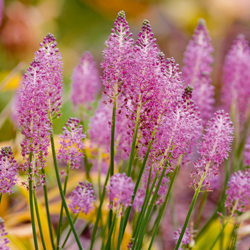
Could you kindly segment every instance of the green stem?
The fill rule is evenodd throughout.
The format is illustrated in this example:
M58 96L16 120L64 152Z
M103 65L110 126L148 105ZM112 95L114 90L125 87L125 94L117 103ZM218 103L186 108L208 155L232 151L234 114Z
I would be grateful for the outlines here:
M0 204L1 202L2 196L2 192L0 195Z
M70 227L65 239L61 247L63 249L65 245L66 244L69 237L72 231L72 228ZM78 214L74 217L73 221L74 225L77 219L79 214Z
M136 119L134 132L132 144L131 149L129 162L128 171L127 175L130 176L131 174L131 170L134 158L135 146L137 138L138 131L139 125L140 111L141 107L140 105L137 109L137 114Z
M101 215L101 210L105 195L105 192L108 179L110 170L110 168L109 168L105 181L103 188L102 195L100 198L100 203L98 209L97 215L95 223L93 230L91 239L90 250L92 250L94 245L95 238L98 225L99 220Z
M111 247L112 250L116 249L115 248L115 238L116 234L117 222L119 220L115 220L114 230L113 235L113 241Z
M63 215L63 204L61 201L61 206L59 220L57 232L57 246L59 246L60 242L61 230ZM65 178L64 186L64 190L63 191L65 197L66 194L67 184L68 180L70 165L70 161L68 161L66 173L67 174Z
M116 223L117 217L115 213L114 218L112 221L112 222L109 232L108 237L104 250L110 250L110 244L111 238L115 223Z
M154 136L156 132L156 129L154 129L153 133L152 133L150 141L148 145L147 151L144 158L137 180L132 197L132 201L131 204L133 204L135 197L136 193L138 189L143 172L145 168L148 157L153 141ZM124 235L125 230L129 217L132 207L133 206L129 206L126 213L124 222L123 233Z
M165 174L168 161L166 161L166 163L162 171L161 175L159 179L155 190L149 206L147 210L146 216L144 217L142 226L140 232L138 239L138 243L136 247L137 250L141 249L141 247L146 230L150 217L150 215L152 211L152 209L155 203L156 197L157 199L159 189L163 178ZM136 239L135 237L135 241L136 243Z
M119 232L117 246L116 250L120 250L121 245L122 241L123 233L123 229L122 231L124 224L124 216L121 217Z
M41 224L41 222L40 218L38 205L37 200L36 192L37 191L33 190L34 201L36 213L37 220L40 233L42 243L43 247L44 250L46 250L45 240L44 239L43 232Z
M143 219L144 215L146 212L149 202L150 198L154 188L155 188L155 184L157 180L159 173L159 171L157 171L156 175L153 181L149 192L147 194L146 192L146 197L145 197L141 212L140 213L137 224L135 231L133 233L132 238L137 239L139 234L139 230L141 227L143 223ZM134 241L133 248L132 248L133 250L135 249L136 241Z
M240 223L236 223L234 226L232 235L231 239L231 243L230 250L234 250L236 249L237 235L237 231L240 225Z
M222 234L226 226L232 217L230 216L226 222L223 226L222 229L217 237L210 248L210 250L212 250L214 247L216 243Z
M67 205L63 191L61 183L59 171L58 169L56 155L54 141L53 134L51 131L51 144L52 152L54 163L55 170L57 182L58 184L60 195L62 199L63 205L67 216L71 227L76 240L78 246L80 250L83 250L77 233L71 218L70 213L68 209Z
M183 237L189 221L190 217L196 201L198 196L203 182L205 177L205 175L203 175L203 177L201 179L198 187L197 190L196 190L191 203L188 213L186 217L186 219L183 226L182 230L177 243L175 247L175 250L178 250L179 248Z
M162 205L158 216L156 220L156 224L155 227L151 240L148 250L150 250L152 246L156 235L159 229L162 218L164 214L165 208L166 210L167 203L169 199L173 185L177 175L179 169L179 165L177 165L174 172L170 182L167 194L165 199Z
M53 233L53 229L50 216L49 207L48 197L46 183L46 179L44 176L44 183L43 187L44 197L45 201L46 213L48 224L50 236L50 238L53 250L56 250L54 242ZM42 173L45 177L45 171L42 167Z
M204 192L202 198L198 211L197 219L194 227L196 230L199 226L202 215L205 207L208 195L208 194L207 190L205 193Z
M112 117L111 134L110 154L110 177L114 175L114 166L115 148L115 127L117 103L117 83L116 81L115 86L114 97ZM112 209L110 209L109 214L109 230L111 230L111 226L112 222L113 213ZM112 203L110 200L110 207L112 207Z
M33 195L32 188L33 190L32 181L32 173L31 166L29 166L29 178L30 176L29 185L29 199L30 207L31 219L32 227L33 237L35 248L37 250L38 250L38 246L36 233L35 220L34 214L33 201ZM29 157L30 165L32 162L32 153L30 153Z

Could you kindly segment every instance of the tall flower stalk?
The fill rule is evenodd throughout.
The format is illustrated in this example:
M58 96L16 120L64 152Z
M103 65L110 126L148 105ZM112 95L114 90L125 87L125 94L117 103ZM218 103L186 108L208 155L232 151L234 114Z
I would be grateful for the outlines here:
M217 111L212 119L208 122L206 130L203 136L203 140L200 147L199 152L201 156L194 165L195 169L191 176L193 177L193 181L190 185L195 191L191 204L178 241L174 250L178 250L180 245L186 229L193 209L196 201L201 190L211 191L210 182L211 178L218 175L218 168L221 163L228 157L228 153L230 150L230 144L232 143L233 137L232 135L233 131L232 123L230 119L228 114L224 114L224 111Z

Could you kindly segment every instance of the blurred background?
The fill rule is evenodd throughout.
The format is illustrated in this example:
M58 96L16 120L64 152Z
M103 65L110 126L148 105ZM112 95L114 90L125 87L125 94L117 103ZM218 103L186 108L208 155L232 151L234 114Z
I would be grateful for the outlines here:
M212 40L214 61L213 65L212 82L215 87L216 106L220 106L220 93L222 78L222 67L225 56L236 36L241 33L245 35L247 40L250 40L250 0L244 0L32 0L0 0L0 137L0 146L14 145L18 146L16 127L11 118L12 112L12 100L22 75L26 70L41 42L48 32L55 35L59 49L63 56L64 68L64 102L62 111L63 115L55 124L55 133L59 134L68 118L76 115L72 110L72 105L70 99L70 91L71 75L81 56L84 51L90 51L93 55L98 67L102 58L102 52L105 46L105 41L108 37L117 13L121 10L125 11L129 25L135 39L144 19L148 19L151 23L152 29L157 39L157 44L167 57L174 57L182 68L183 54L200 17L205 19ZM179 191L177 199L181 207L179 211L180 217L185 217L190 198L193 190L189 190L190 197L185 195L186 185ZM6 219L10 218L7 211L8 207L14 208L7 196L1 203L0 214ZM168 242L169 238L165 237L164 249L171 249L173 241ZM249 238L245 244L243 240L240 250L248 249ZM215 193L211 199L214 204L219 196ZM6 227L10 229L14 224L10 222ZM16 233L12 227L12 241ZM22 249L13 245L11 249ZM185 171L181 174L185 179ZM173 228L165 228L173 232ZM22 237L16 237L17 242Z

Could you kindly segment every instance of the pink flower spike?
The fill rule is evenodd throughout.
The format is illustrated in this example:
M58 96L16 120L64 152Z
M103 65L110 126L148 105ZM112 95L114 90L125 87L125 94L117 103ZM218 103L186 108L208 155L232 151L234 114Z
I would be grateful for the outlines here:
M119 211L120 211L120 206L122 205L124 209L124 211L127 207L132 205L131 202L135 184L132 181L131 177L127 177L125 173L118 173L110 177L110 184L106 186L106 189L109 194L109 200L113 202L113 206Z
M186 245L190 243L191 236L189 232L189 229L187 228L184 234L181 242L181 246L184 245ZM176 243L176 245L179 239L179 237L181 233L181 228L178 229L178 230L174 232L174 239ZM181 250L184 248L180 247L179 246L179 250Z
M58 159L67 163L69 160L71 168L79 168L83 154L83 150L85 147L83 142L82 140L87 137L86 136L83 132L82 127L82 125L78 126L80 122L77 118L69 118L68 122L67 122L63 128L63 134L59 135L60 141L59 140L60 146L60 148L58 154Z
M0 249L3 250L9 250L9 247L6 245L10 242L9 239L5 236L8 234L5 229L4 222L4 221L0 216Z
M18 165L16 161L14 160L14 156L11 147L2 147L0 153L0 195L3 195L7 193L10 194L14 191L12 189L15 184L16 184L17 180L17 171Z
M202 186L206 191L211 191L210 180L216 177L219 173L218 167L228 156L229 151L232 150L230 146L233 140L233 128L232 123L228 114L225 114L223 110L218 110L214 115L214 116L207 124L200 147L199 152L201 156L194 164L195 171L190 175L194 178L191 186L195 189L197 189L201 178L205 173L205 177Z
M189 43L186 49L184 56L184 63L185 65L182 70L183 74L183 78L186 86L188 85L194 88L193 95L193 99L195 103L198 107L205 126L207 120L211 118L212 114L214 100L213 96L214 88L211 84L211 80L210 75L212 70L210 64L214 61L210 54L214 51L211 45L209 34L204 20L200 19L197 27L195 31L192 39Z
M231 48L226 57L223 70L224 72L224 78L222 92L222 98L226 109L229 113L231 107L233 107L234 116L239 114L238 118L242 126L243 125L249 108L250 82L250 78L248 73L250 69L250 49L248 43L245 39L244 35L239 35L235 40Z
M248 170L246 171L237 171L239 172L233 174L230 179L228 183L228 188L226 192L227 196L227 197L226 201L224 206L228 208L230 212L235 212L235 210L239 211L240 212L244 212L244 208L250 203L250 174Z
M127 86L130 82L129 78L127 77L132 67L131 58L133 39L131 38L132 34L129 31L129 27L125 15L125 11L120 11L114 23L114 29L111 30L111 34L109 38L106 42L106 48L103 52L104 56L101 66L103 69L103 74L102 81L105 88L104 93L107 97L109 103L113 102L114 95L119 95L125 90ZM120 101L118 97L118 106ZM114 87L117 86L117 89Z
M19 126L24 137L21 144L22 155L25 161L23 167L26 172L31 166L34 183L34 187L43 184L43 178L40 170L46 166L46 159L48 155L48 147L50 144L50 135L52 128L52 120L60 115L62 87L62 64L61 55L58 51L57 44L53 35L51 34L47 34L42 43L40 43L41 48L35 53L35 57L23 77L18 90L16 107L18 107L17 113ZM32 155L32 163L30 163L29 158L30 152Z
M94 197L94 192L90 183L86 181L82 181L84 182L79 182L79 184L72 193L71 193L69 206L71 210L74 214L76 214L80 212L87 214L94 209L94 204L93 204L95 200Z
M71 97L73 104L75 108L80 105L84 106L94 101L95 97L98 92L100 88L100 77L97 70L93 57L90 52L85 52L81 58L79 63L74 70L72 77L72 92Z

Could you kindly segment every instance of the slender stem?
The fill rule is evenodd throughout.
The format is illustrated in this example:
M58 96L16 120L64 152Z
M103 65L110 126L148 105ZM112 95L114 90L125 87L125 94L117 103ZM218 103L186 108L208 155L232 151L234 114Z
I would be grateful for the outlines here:
M59 246L60 242L61 230L62 232L61 228L63 216L63 204L61 201L61 206L59 220L57 232L57 246ZM64 186L64 190L63 191L65 197L66 194L67 184L68 180L70 165L70 161L68 161L67 166L66 174L67 174L65 178Z
M52 152L54 163L55 170L57 182L58 184L60 195L61 196L65 211L69 221L71 227L76 240L78 246L80 250L83 250L77 233L71 218L70 213L68 209L67 205L63 191L61 183L59 171L58 169L56 155L54 141L53 134L51 131L51 144Z
M231 239L231 243L230 250L234 250L236 249L237 235L237 231L240 225L240 223L236 223L234 226Z
M166 167L168 163L168 161L166 161L166 163L162 171L161 175L159 179L155 190L149 206L145 217L144 217L142 226L140 232L140 236L138 238L138 242L136 248L137 250L141 249L141 247L145 233L150 217L150 215L152 211L153 206L158 195L158 193L161 183L166 171Z
M30 207L31 219L32 227L33 237L35 248L37 250L38 250L38 246L36 233L35 220L34 214L33 201L33 196L32 192L33 188L32 183L33 182L32 179L32 175L31 164L29 167L29 178L30 176L29 183L29 199ZM30 165L32 161L32 153L30 153L29 157Z
M118 86L116 81L114 88L114 93L113 106L112 119L111 132L111 136L110 153L110 177L114 175L114 166L115 148L115 124L116 118L117 100L117 90ZM111 230L112 221L113 213L112 209L110 209L109 214L109 230ZM110 207L112 207L112 203L110 200Z
M156 235L159 229L162 218L164 214L165 208L166 210L167 203L169 199L173 185L177 175L179 169L179 165L177 165L174 172L170 182L167 194L165 199L162 205L158 216L156 220L156 224L155 227L151 240L148 250L150 250L152 246Z
M99 147L98 156L98 190L99 200L100 198L102 193L101 192L101 171L102 155L102 151ZM105 238L105 232L103 226L103 219L101 216L101 227L102 237Z
M145 212L146 214L146 209L147 209L150 198L154 188L155 188L155 184L159 174L159 172L158 170L151 186L150 191L146 195L142 208L140 215L138 219L136 230L133 233L132 238L137 239L139 234L139 230L141 227L143 223L143 219ZM134 242L132 250L136 249L135 248L136 242Z
M138 189L143 172L145 168L148 157L153 141L154 136L156 132L156 129L154 129L153 133L152 133L150 141L148 145L147 151L144 158L137 180L132 197L132 201L131 204L133 204L135 197L136 193ZM132 207L133 206L129 206L126 213L124 222L123 233L124 235L125 230L129 217Z
M115 213L114 218L112 221L112 224L109 231L108 237L104 250L110 250L110 244L111 238L115 223L116 223L117 217Z
M70 227L65 239L61 247L63 249L65 245L66 244L69 237L72 231L72 228ZM79 213L73 218L73 223L75 224L76 221L78 217Z
M97 214L95 224L93 230L91 239L90 250L92 250L94 245L95 238L98 225L99 220L101 215L101 210L104 199L106 186L107 184L108 179L110 170L110 168L109 168L105 181L103 188L102 195L100 198L100 203L99 205Z
M53 229L50 216L49 207L48 197L46 183L46 179L44 176L44 183L43 187L44 197L45 201L46 213L48 224L50 236L50 238L53 250L56 250L54 242L53 231ZM42 173L45 177L45 171L42 167Z
M197 219L194 227L196 230L199 226L202 215L205 207L208 195L208 194L207 190L205 193L204 192L202 198L198 211Z
M130 176L131 174L131 170L134 158L135 146L137 138L138 130L139 126L139 122L140 114L141 105L139 105L139 107L137 109L137 114L136 119L134 132L132 144L131 149L129 162L128 171L127 175Z
M111 247L112 250L116 249L115 248L115 241L116 231L118 219L116 220L115 221L115 222L113 234L113 239L112 242L113 240Z
M0 204L1 202L2 196L2 192L0 195Z
M198 187L197 190L196 190L191 203L188 213L186 217L186 219L183 226L182 230L177 243L175 247L175 250L178 250L179 248L183 237L189 221L190 217L196 201L200 191L201 186L203 182L204 178L202 178Z
M124 220L124 216L121 217L119 232L117 246L116 250L120 250L121 244L122 242L123 232L122 228L123 230Z
M223 226L222 229L217 237L210 248L210 250L212 250L214 247L216 243L220 237L228 223L232 217L230 216L226 222Z
M38 225L40 233L42 243L43 247L44 250L46 250L46 246L43 234L43 230L41 225L41 221L40 218L38 205L37 201L36 190L33 190L34 201L36 214Z

